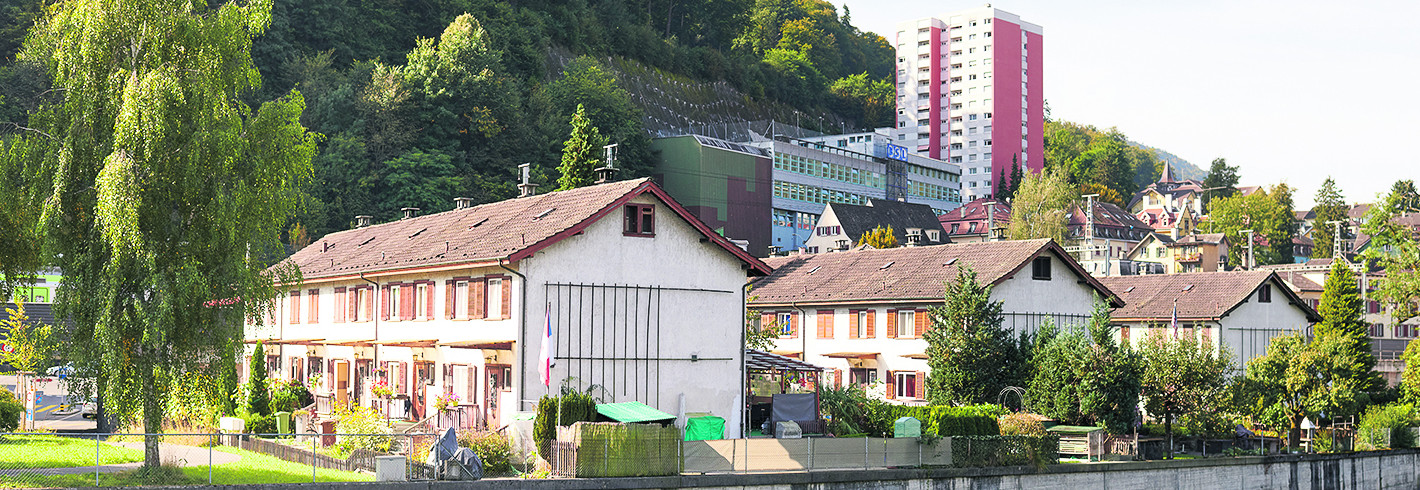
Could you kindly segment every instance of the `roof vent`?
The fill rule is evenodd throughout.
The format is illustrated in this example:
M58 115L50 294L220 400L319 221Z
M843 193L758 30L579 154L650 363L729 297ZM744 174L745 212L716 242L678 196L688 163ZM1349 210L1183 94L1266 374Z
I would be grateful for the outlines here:
M956 263L958 259L957 257L954 257L950 259L943 265L950 266Z
M362 228L366 227L371 226L373 220L373 216L367 215L357 215L355 218L356 224L356 228Z
M454 199L455 205L456 210L468 209L474 206L474 198L459 197Z
M805 274L812 274L817 271L822 267L820 266L816 266L814 267Z
M410 219L416 217L420 209L416 207L405 207L401 209L403 215L402 219Z
M484 218L478 221L473 224L468 226L468 229L472 229L477 227L487 222L489 218L485 217Z
M1136 287L1134 286L1130 286L1123 292L1128 293L1129 293L1133 291Z

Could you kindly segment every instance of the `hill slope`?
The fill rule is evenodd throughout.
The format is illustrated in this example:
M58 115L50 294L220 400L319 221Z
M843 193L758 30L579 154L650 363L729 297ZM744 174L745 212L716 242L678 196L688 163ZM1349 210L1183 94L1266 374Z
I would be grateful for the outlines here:
M1184 179L1201 180L1205 179L1207 175L1206 171L1175 155L1167 151L1132 141L1128 141L1130 145L1136 147L1152 151L1158 159L1171 166L1177 176Z

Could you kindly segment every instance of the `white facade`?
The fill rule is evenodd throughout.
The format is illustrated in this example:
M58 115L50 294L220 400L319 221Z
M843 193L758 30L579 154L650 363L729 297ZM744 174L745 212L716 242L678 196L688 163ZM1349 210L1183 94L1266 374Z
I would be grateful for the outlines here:
M1190 334L1200 339L1206 336L1218 349L1227 348L1232 355L1234 368L1241 372L1252 359L1265 354L1267 345L1271 338L1279 335L1308 332L1313 322L1299 305L1292 305L1282 290L1287 287L1279 281L1270 281L1270 301L1264 302L1258 300L1259 292L1254 292L1235 308L1220 319L1199 321L1179 321L1181 334ZM1159 329L1172 336L1169 317L1146 321L1115 321L1121 328L1116 338L1127 338L1134 347L1142 346L1151 329Z

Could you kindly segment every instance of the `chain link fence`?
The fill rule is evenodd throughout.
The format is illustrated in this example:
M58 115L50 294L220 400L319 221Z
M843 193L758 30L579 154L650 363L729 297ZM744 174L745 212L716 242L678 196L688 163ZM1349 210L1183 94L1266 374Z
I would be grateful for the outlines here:
M126 433L77 434L31 433L0 433L0 488L34 488L157 485L260 484L373 481L377 479L403 481L434 479L434 467L425 463L436 434L148 434ZM156 459L158 466L144 466L147 459Z

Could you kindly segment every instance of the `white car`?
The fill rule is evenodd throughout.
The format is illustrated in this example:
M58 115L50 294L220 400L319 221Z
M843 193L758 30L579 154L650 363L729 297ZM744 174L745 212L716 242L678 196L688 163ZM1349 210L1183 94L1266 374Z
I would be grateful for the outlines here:
M71 375L75 372L72 364L65 364L51 367L45 372L49 376L64 378Z

